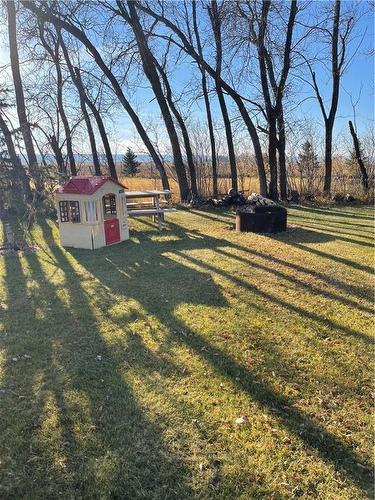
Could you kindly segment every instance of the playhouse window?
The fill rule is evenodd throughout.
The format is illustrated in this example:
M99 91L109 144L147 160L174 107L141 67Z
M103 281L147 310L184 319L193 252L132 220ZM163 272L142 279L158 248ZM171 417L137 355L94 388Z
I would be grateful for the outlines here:
M116 198L114 194L108 194L104 196L103 197L103 206L104 214L107 215L115 215L117 214L116 205Z
M60 217L60 221L65 222L80 223L80 210L78 201L59 201Z

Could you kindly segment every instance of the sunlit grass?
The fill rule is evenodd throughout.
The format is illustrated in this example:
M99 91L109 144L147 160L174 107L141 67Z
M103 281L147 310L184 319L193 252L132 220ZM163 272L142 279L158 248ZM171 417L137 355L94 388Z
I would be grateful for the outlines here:
M0 392L0 498L280 498L366 498L371 495L373 359L372 346L372 210L365 208L291 208L288 232L273 236L233 232L233 214L228 212L182 211L170 215L162 234L148 220L131 221L131 241L95 252L60 248L56 225L48 221L34 227L33 236L41 250L35 254L1 257Z

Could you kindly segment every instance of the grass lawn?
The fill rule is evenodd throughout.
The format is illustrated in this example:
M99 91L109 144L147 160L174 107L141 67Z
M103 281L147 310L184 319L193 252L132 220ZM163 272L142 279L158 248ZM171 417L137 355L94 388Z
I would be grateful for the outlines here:
M372 334L372 210L368 208L315 208L302 206L290 209L290 230L272 237L232 231L233 215L225 212L181 211L168 216L167 230L160 234L148 220L131 221L131 241L97 251L67 250L58 245L58 231L53 221L35 227L33 235L42 250L34 254L0 257L1 286L0 363L0 498L168 499L207 498L223 499L286 498L358 499L371 497L373 363Z

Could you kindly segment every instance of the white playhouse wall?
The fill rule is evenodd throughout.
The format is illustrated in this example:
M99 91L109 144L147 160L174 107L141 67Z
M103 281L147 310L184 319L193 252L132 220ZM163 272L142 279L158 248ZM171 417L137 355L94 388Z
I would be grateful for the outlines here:
M115 194L117 215L114 217L119 220L120 238L120 242L129 239L128 218L126 204L126 194L118 184L108 181L93 194L89 195L62 193L56 193L56 205L60 234L60 241L63 246L70 247L88 249L97 249L106 246L104 227L104 223L102 197L107 194ZM59 201L78 201L80 210L80 223L66 222L61 222L60 218Z

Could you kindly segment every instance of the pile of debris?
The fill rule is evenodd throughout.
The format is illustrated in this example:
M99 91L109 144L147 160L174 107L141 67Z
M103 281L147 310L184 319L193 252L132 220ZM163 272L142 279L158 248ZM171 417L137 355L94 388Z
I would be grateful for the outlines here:
M244 207L245 210L247 206L264 206L275 205L275 202L256 193L252 193L247 199L243 194L236 191L232 188L228 192L222 199L210 199L209 202L215 206L220 207Z
M338 193L333 196L332 200L336 202L337 203L352 203L356 201L355 197L348 193L346 194L344 194Z
M209 200L212 204L219 207L223 207L238 206L246 204L246 198L240 193L235 190L236 189L231 188L228 192L227 196L226 194L222 199L215 199L213 198Z
M261 195L256 193L253 193L248 197L247 202L248 204L254 206L263 206L276 205L276 204L273 200L266 198Z

